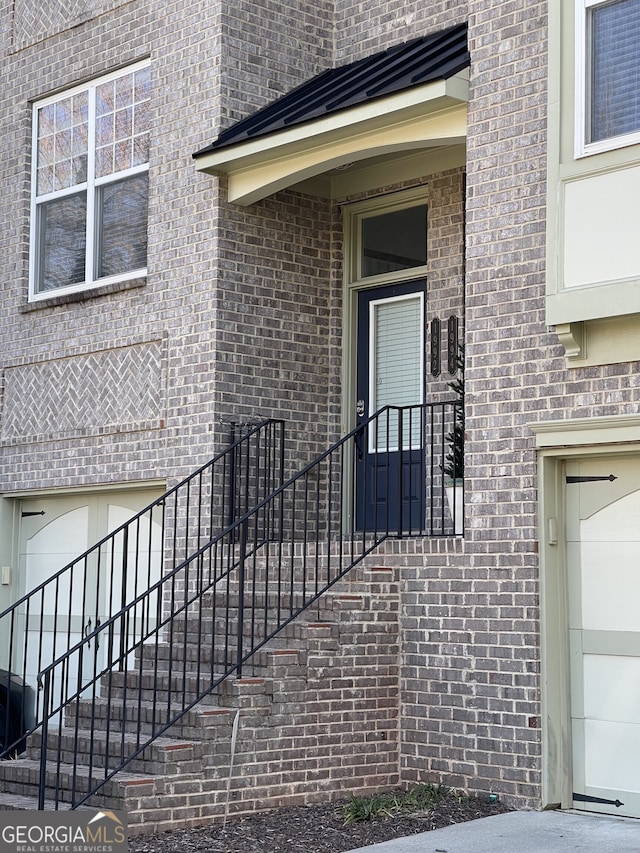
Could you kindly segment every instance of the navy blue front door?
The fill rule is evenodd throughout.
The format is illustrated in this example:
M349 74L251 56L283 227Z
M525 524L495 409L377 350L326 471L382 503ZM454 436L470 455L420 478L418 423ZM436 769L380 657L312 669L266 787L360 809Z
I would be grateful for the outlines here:
M356 388L357 394L357 424L364 425L358 440L356 464L356 527L361 530L420 532L424 526L425 504L424 433L421 407L425 392L424 349L425 281L414 281L361 291L358 295ZM366 420L386 406L392 407L366 426Z

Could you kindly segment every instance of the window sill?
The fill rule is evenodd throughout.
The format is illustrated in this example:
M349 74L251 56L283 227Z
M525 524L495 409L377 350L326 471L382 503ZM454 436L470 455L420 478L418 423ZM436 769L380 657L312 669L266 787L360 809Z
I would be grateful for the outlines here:
M93 288L72 293L53 295L48 298L26 303L20 308L20 313L28 313L41 309L90 300L99 297L146 286L147 280L146 276L120 282L116 282Z

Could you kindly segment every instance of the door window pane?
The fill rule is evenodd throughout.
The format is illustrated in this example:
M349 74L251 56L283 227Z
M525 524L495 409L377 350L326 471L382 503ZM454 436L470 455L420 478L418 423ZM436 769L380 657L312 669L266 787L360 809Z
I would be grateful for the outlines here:
M365 218L362 221L362 233L361 276L364 277L397 271L426 265L427 256L427 208L425 204Z
M594 7L590 12L591 90L591 103L590 142L627 134L640 129L640 6L640 0L620 0Z
M371 303L371 333L372 349L371 400L374 413L386 405L401 407L419 405L423 399L423 376L422 297L418 295ZM397 449L399 441L399 415L392 411L388 420L382 420L377 436L372 436L376 449L384 451ZM403 414L403 447L407 448L419 443L420 410Z

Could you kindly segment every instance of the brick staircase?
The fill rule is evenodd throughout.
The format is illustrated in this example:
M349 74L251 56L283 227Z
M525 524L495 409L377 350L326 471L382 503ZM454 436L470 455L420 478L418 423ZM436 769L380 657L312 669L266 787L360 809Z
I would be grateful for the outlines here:
M87 804L126 810L131 834L144 834L205 823L278 806L333 799L349 791L363 793L398 783L399 647L399 604L397 571L376 565L370 556L259 651L243 669L243 678L229 677L100 789ZM172 643L158 645L152 660L146 660L147 650L143 649L141 666L131 673L111 672L98 702L82 701L66 717L62 731L48 733L47 787L57 785L62 809L73 793L85 790L89 778L104 779L105 754L122 757L134 753L142 735L153 730L165 704L195 696L206 680L202 673L214 671L225 653L226 640L218 635L208 648L198 647L196 638L220 631L218 620L204 606L196 629L186 619L176 624L172 640L187 641L189 654L180 658L179 672L173 665ZM0 809L36 809L40 768L40 734L29 737L27 752L20 759L0 761ZM74 771L71 761L74 753L82 756Z

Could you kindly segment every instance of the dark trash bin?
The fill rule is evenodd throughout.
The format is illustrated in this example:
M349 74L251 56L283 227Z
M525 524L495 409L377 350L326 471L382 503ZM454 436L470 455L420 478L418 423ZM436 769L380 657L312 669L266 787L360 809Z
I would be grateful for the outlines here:
M26 751L26 739L25 734L35 727L35 691L18 676L6 670L0 669L0 759L8 758Z

